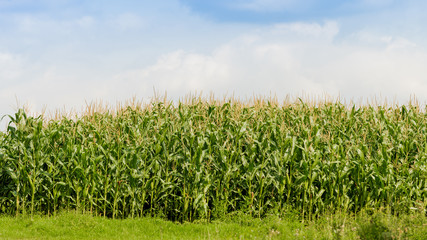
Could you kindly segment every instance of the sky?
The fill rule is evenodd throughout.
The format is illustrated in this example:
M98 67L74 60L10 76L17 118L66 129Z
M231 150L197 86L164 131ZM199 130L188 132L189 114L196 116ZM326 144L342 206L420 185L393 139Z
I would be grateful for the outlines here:
M60 109L80 111L88 103L96 101L113 104L135 98L144 101L151 99L154 95L167 93L168 99L177 101L192 93L213 94L219 98L232 96L244 99L254 96L276 96L280 100L288 95L293 96L305 95L316 96L328 95L350 101L358 101L376 98L406 104L414 95L422 105L427 101L427 29L423 23L427 22L427 0L286 0L164 0L160 1L136 0L0 0L0 115L11 114L24 105L35 113Z

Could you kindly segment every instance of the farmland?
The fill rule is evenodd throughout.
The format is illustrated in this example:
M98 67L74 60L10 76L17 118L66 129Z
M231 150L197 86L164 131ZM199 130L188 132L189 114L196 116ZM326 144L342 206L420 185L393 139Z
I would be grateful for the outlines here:
M194 98L184 103L175 103L156 101L146 105L137 105L102 111L90 111L76 118L62 116L51 119L40 116L30 116L22 108L11 116L7 131L0 136L0 213L9 216L41 214L55 215L62 210L74 210L82 213L113 218L159 217L177 222L212 221L237 212L259 219L271 214L281 217L292 211L301 221L312 221L328 214L353 214L383 211L396 216L415 213L425 215L427 203L427 113L417 105L397 106L350 106L335 102L309 104L302 101L279 104L274 101L259 99L249 103L235 100L219 101Z

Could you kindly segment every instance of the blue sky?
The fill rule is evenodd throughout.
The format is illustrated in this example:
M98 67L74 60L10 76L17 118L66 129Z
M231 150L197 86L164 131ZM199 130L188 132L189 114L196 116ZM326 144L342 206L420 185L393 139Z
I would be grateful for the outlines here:
M381 0L371 1L349 0L328 0L324 1L316 0L308 0L304 1L292 0L277 0L229 1L225 0L211 1L187 0L183 0L183 3L190 7L193 11L213 20L220 22L245 22L259 24L266 24L278 22L293 21L312 21L321 20L325 18L333 18L350 16L365 12L380 11L389 10L403 5L405 1Z
M427 30L424 25L426 21L427 2L419 0L398 1L394 0L237 0L233 1L165 0L160 1L54 0L0 0L0 114L10 114L19 106L26 105L33 111L68 109L80 111L86 102L101 100L106 103L114 104L118 101L124 101L134 96L139 99L148 100L153 96L153 89L162 93L166 91L170 99L177 100L189 93L201 92L221 97L226 94L244 98L253 96L274 94L281 98L306 94L313 96L327 94L351 100L369 99L375 96L406 103L413 93L423 104L427 99Z

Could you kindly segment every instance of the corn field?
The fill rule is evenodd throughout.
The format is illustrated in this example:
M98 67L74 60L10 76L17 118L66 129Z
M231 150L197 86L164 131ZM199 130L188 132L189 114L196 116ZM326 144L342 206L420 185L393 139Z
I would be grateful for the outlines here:
M267 101L250 104L238 101L214 102L193 99L190 103L173 104L155 101L145 107L124 107L116 111L94 112L75 119L64 117L53 120L30 116L22 109L11 115L6 132L0 134L0 214L16 215L41 213L53 214L62 209L75 210L113 218L138 217L155 215L178 221L192 221L198 219L215 219L236 210L261 217L270 212L282 213L290 209L299 212L303 219L312 219L322 214L339 211L347 213L356 213L362 210L386 209L395 214L413 211L427 211L427 114L417 106L386 107L382 106L347 106L338 102L321 104L317 106L299 102L281 105Z

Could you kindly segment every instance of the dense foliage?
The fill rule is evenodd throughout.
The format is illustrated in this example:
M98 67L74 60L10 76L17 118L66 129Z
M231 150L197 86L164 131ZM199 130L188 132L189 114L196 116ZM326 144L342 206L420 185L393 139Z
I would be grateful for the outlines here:
M233 211L242 211L259 217L269 211L279 212L293 207L302 217L310 219L321 213L338 211L347 212L385 208L394 213L427 210L427 115L416 106L386 107L378 106L349 107L339 103L329 103L311 107L303 102L280 106L266 101L251 105L236 101L221 103L194 100L190 103L166 104L159 102L140 108L124 108L115 112L93 113L73 120L68 118L48 121L40 117L30 117L22 110L11 116L7 131L0 136L0 213L15 214L26 212L53 213L60 209L76 209L114 218L153 215L161 215L173 220L191 220L203 218L216 218Z

